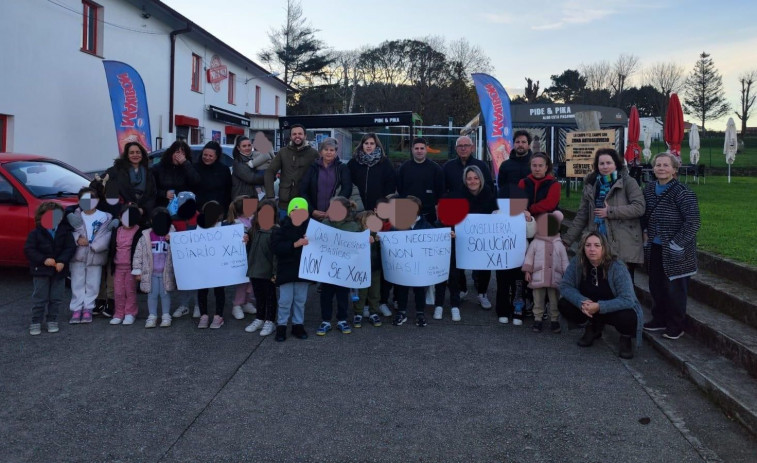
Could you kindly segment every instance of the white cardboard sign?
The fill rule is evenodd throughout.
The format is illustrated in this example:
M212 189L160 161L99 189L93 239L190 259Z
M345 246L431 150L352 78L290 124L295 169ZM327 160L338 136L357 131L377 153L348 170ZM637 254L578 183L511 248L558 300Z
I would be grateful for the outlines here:
M527 247L525 216L521 214L513 217L508 214L468 214L464 220L455 227L456 238L455 243L457 268L479 270L501 270L522 267Z
M371 286L370 237L370 232L366 230L362 232L347 232L323 224L315 220L310 220L306 232L309 244L303 247L300 263L299 277L304 279L337 285L349 288L365 288Z
M451 228L446 228L384 232L378 232L381 242L381 252L384 278L391 283L412 287L430 286L447 280L449 275L449 269L451 257Z
M243 242L244 228L241 224L227 226L215 227L207 229L200 228L179 232L171 232L170 237L171 253L178 290L189 290L234 285L248 282L247 272L248 268L246 247Z

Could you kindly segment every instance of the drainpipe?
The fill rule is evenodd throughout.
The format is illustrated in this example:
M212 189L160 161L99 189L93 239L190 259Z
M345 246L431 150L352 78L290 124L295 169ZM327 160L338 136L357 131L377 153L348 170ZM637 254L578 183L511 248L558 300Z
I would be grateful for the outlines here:
M175 53L176 35L187 33L192 30L188 24L186 28L172 31L169 35L170 41L170 70L169 93L169 133L174 133L174 103L175 81Z

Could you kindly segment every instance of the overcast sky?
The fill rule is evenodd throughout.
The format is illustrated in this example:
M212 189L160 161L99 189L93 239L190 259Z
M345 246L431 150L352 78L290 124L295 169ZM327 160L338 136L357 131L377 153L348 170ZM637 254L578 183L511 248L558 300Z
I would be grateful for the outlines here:
M683 65L688 74L702 51L710 53L723 77L727 98L734 108L739 106L739 74L750 69L757 69L757 1L649 0L645 1L579 0L492 0L384 0L380 2L361 2L357 0L302 0L304 15L319 32L317 36L334 50L349 50L378 44L385 40L422 37L432 35L442 36L449 41L463 37L484 50L494 66L493 74L513 95L523 91L526 76L541 81L541 89L550 86L550 75L602 60L614 61L622 52L639 56L643 67L666 60ZM271 44L266 33L284 23L286 0L162 0L167 4L258 63L257 53ZM707 126L723 129L727 118ZM639 74L630 82L637 86L642 80ZM750 122L750 126L757 126L757 113ZM686 114L687 121L698 122Z

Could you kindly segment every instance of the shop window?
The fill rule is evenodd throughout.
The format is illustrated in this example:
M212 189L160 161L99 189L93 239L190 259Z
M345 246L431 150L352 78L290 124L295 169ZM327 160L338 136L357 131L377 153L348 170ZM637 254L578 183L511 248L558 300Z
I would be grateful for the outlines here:
M191 90L196 92L200 92L201 74L201 65L202 61L200 56L192 53L192 71Z
M82 30L82 42L81 51L102 57L103 11L103 7L95 3L88 0L82 0L83 11L82 15L83 19Z
M189 144L190 144L194 145L203 143L203 140L201 128L197 127L190 127L189 130Z
M256 85L255 90L255 113L260 113L260 107L261 91L261 87Z
M230 71L228 74L228 104L235 104L235 95L236 79L236 75Z

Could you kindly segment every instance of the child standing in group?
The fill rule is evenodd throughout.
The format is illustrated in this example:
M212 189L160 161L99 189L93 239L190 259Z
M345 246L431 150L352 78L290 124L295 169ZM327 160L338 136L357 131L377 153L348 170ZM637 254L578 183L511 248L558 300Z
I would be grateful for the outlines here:
M30 335L41 335L41 326L47 308L47 331L52 334L59 331L57 318L65 287L65 278L68 272L68 265L74 253L76 246L72 235L65 225L60 227L64 211L61 205L53 202L43 202L36 210L34 219L36 227L29 233L24 248L24 252L30 264L30 270L33 277L32 312L32 321L29 328Z
M92 323L92 312L95 306L95 301L99 292L103 266L106 264L111 232L111 215L96 208L99 201L96 190L85 186L78 192L79 206L73 213L68 215L68 221L73 229L73 238L77 246L73 257L70 263L71 285L72 298L70 304L72 315L69 324Z
M161 302L162 316L160 327L170 327L172 320L170 313L170 296L168 292L176 289L176 285L169 243L170 231L172 231L171 220L168 210L162 207L154 208L151 219L152 227L142 231L133 258L132 272L140 283L140 289L148 295L148 307L149 315L145 324L145 328L154 328L157 323L157 310L159 297Z
M322 283L320 297L322 322L317 330L316 335L325 336L331 329L331 321L333 310L333 299L336 298L337 306L337 328L344 334L351 334L351 328L347 320L350 292L349 288L327 283ZM331 198L327 212L327 218L323 220L323 224L343 231L356 232L360 231L360 227L354 220L354 213L355 205L346 198L339 196Z
M304 312L309 282L299 278L299 269L302 247L309 243L305 235L309 221L309 210L307 201L300 197L295 197L288 203L287 216L283 218L279 227L274 227L271 239L271 245L274 255L274 281L279 287L277 334L285 333L291 313L292 329L292 335L301 339L307 339L308 335L304 327Z
M224 286L213 287L215 302L215 313L211 322L208 315L208 303L207 299L210 288L197 289L198 302L201 315L198 324L198 329L218 329L224 324L225 290ZM212 200L205 203L202 207L201 217L198 221L198 225L207 229L223 226L221 205L216 201Z
M542 317L545 310L545 297L548 292L550 315L550 328L553 333L560 333L557 289L567 268L569 262L566 250L560 238L560 226L563 216L559 210L551 213L539 215L536 219L536 233L527 250L522 270L525 275L525 279L533 290L534 306L533 310L535 322L532 326L532 330L537 333L542 331L543 327Z
M136 286L136 279L132 272L132 264L137 245L141 236L140 230L138 225L141 220L141 213L135 204L124 205L120 218L121 226L117 228L111 236L109 255L111 264L109 270L113 273L114 289L114 312L110 324L115 325L121 324L128 325L133 324L138 312Z
M256 319L244 330L252 333L263 326L259 336L267 336L273 333L275 327L276 305L276 292L275 285L272 280L273 276L273 262L274 258L271 243L272 230L277 212L277 206L274 200L265 200L260 203L256 212L254 221L249 233L250 239L250 248L248 254L248 274L259 306L257 312ZM283 326L283 334L277 329L276 341L283 341L285 337L286 326Z
M363 319L367 318L374 327L379 327L383 324L379 315L378 316L380 295L381 277L381 263L379 241L377 233L371 230L371 243L370 248L371 270L371 285L367 288L360 288L358 291L358 300L353 303L354 314L353 325L356 329L362 327ZM361 232L370 228L368 223L372 221L379 222L378 226L381 227L381 221L374 211L364 211L357 214L356 219L360 226Z
M196 204L196 196L193 192L187 191L183 191L176 194L178 207L176 214L171 216L173 229L178 232L197 229L197 218L199 215ZM177 318L190 314L190 306L194 306L192 318L200 318L200 312L196 290L181 290L177 289L172 296L173 300L179 304L174 311L172 317Z
M232 314L236 320L244 319L245 313L253 314L257 311L253 303L253 288L251 282L247 282L234 286L235 293L233 301ZM250 199L247 195L242 195L235 198L230 205L226 222L229 224L242 224L246 233L250 232L252 225L252 221L253 217L246 216L244 212L244 205L245 201Z

